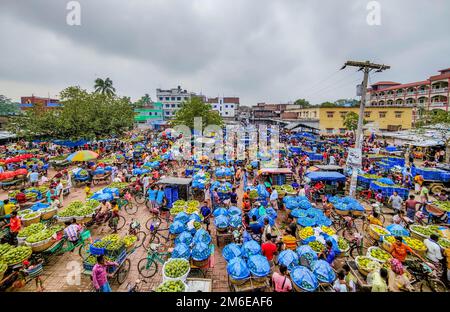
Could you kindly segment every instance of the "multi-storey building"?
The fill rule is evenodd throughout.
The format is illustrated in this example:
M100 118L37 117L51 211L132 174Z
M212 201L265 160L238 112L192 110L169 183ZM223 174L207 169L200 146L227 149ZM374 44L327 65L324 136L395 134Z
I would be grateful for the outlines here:
M413 123L417 117L417 112L419 108L428 110L441 109L448 111L449 107L449 98L450 68L439 70L439 75L430 76L427 80L403 84L391 81L383 81L373 84L367 91L367 105L372 106L408 107L413 107Z
M239 97L218 97L214 98L208 98L206 102L212 106L212 109L218 111L221 117L228 118L233 118L233 119L237 116L237 112L239 107Z
M292 104L273 104L261 103L257 103L257 105L251 107L251 114L252 119L256 120L261 119L280 119L282 112L283 114L286 110L294 108L299 106Z
M164 119L169 119L173 118L177 110L181 108L182 102L189 100L197 94L182 89L180 85L179 87L166 90L160 89L156 89L157 100L162 103L163 107L162 106L164 117Z
M43 110L52 109L56 108L61 107L61 104L60 104L58 99L46 98L33 96L29 96L21 97L21 104L19 105L21 110L26 110L36 108L34 109Z
M145 106L134 109L135 115L135 123L137 123L139 128L140 127L147 127L151 126L154 122L161 121L163 121L163 104L160 102L154 102L150 104Z
M318 107L320 106L300 109L290 110L283 113L281 117L286 121L297 121L318 129L325 134L345 134L347 131L344 125L344 119L348 112L352 112L359 113L359 107ZM410 129L412 125L412 107L384 107L370 106L365 108L364 118L375 132L394 131Z

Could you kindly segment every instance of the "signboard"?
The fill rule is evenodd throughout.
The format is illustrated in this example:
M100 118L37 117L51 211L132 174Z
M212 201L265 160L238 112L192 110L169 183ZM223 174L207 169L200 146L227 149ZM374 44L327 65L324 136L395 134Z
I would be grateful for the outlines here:
M362 84L360 84L356 86L356 96L362 96Z
M348 151L348 156L346 165L354 167L354 166L359 167L361 167L362 161L362 154L361 149L351 148L349 148Z

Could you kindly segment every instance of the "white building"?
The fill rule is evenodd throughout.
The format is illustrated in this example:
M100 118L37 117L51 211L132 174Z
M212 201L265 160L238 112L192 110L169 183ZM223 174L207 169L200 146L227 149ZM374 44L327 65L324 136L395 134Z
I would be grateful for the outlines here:
M239 97L218 97L214 98L208 98L207 103L211 105L213 110L215 110L219 112L221 117L226 118L232 118L234 119L237 115L238 110L239 106Z
M179 87L166 90L160 89L156 89L157 100L163 104L162 108L163 110L164 119L169 119L173 118L177 110L181 108L182 101L189 100L193 96L197 94L182 89L180 85Z

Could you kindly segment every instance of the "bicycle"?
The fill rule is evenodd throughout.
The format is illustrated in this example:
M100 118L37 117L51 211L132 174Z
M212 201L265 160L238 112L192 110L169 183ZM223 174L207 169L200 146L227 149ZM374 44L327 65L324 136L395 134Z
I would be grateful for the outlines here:
M136 214L138 210L138 206L133 204L131 201L123 197L121 197L116 201L119 207L122 211L122 207L129 215L133 215Z
M147 235L145 232L141 231L140 232L141 227L140 223L137 221L133 219L132 219L130 224L129 227L128 234L136 236L137 240L136 241L135 248L138 248L144 245Z
M438 278L438 273L432 269L428 264L415 260L407 260L405 261L405 265L409 272L413 275L414 279L411 283L411 285L419 284L419 288L420 292L424 292L430 290L433 292L446 292L447 288L445 284Z
M127 291L130 292L141 292L142 283L148 284L147 283L145 280L141 280L139 279L135 281L134 285L132 285L130 281L127 285Z
M363 230L363 218L359 217L354 218L351 216L341 216L340 222L335 226L338 226L338 229L336 231L337 234L342 237L349 241L353 238L355 233L358 233Z
M137 204L144 204L146 200L145 195L141 189L141 187L135 188L137 187L129 187L128 190L128 192L132 195L134 199Z
M119 215L120 216L113 217L112 211L108 211L108 212L104 220L98 220L98 212L95 214L91 221L90 221L85 224L88 228L89 227L95 224L98 225L104 224L107 221L108 225L111 229L116 231L121 229L125 226L126 222L126 220L123 216ZM115 224L114 219L118 217L117 224Z
M162 234L161 232L164 232L169 230L169 228L160 228L160 227L162 223L161 219L159 217L155 217L148 220L146 226L150 220L149 230L150 232L149 237L149 241L147 246L144 245L144 248L148 250L150 247L152 243L158 244L160 243L160 239L163 238L166 244L170 239L170 235L171 234L167 233L167 236Z
M149 247L148 252L146 257L141 259L138 263L138 270L139 274L145 278L150 278L154 276L158 271L158 263L163 264L168 260L172 253L166 252L159 252L158 250L161 246L161 244L155 244L151 243Z

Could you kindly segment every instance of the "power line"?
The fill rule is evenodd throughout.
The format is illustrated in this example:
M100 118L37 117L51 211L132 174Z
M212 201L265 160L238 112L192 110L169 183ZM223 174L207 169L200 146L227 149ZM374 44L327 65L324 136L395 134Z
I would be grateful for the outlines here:
M356 82L356 81L360 80L360 78L354 79L350 81L351 78L357 74L357 72L353 72L349 75L348 75L342 80L334 84L326 86L308 95L308 97L312 97L320 93L326 93L334 90L347 84Z

